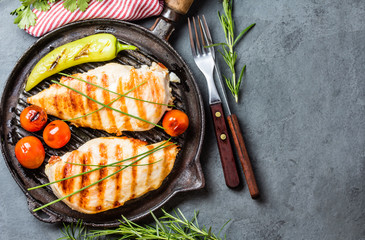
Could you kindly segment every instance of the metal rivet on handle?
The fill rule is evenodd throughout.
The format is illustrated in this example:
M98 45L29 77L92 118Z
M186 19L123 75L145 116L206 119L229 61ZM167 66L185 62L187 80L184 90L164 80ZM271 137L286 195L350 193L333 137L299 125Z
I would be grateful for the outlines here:
M221 114L218 110L215 114L216 117L221 117Z
M226 134L221 134L220 137L223 141L224 140L227 138Z

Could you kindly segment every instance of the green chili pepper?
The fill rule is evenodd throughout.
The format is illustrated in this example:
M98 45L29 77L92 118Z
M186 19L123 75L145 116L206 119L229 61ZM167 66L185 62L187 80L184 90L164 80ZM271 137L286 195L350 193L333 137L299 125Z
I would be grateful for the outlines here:
M120 51L129 49L130 50L136 50L137 47L130 45L121 44L114 35L101 33L89 36L63 45L53 50L40 60L33 69L28 78L25 89L27 91L31 90L35 86L43 80L48 77L63 70L71 67L77 65L88 62L93 62L106 61L114 59Z

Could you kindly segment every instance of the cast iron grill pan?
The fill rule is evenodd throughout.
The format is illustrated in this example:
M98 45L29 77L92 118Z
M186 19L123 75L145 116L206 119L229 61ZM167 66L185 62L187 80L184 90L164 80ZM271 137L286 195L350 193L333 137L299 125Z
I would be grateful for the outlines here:
M98 19L79 22L70 24L48 34L36 42L20 59L9 78L3 94L1 109L2 113L1 132L3 154L8 167L12 175L27 197L29 208L33 215L44 222L74 222L81 218L84 224L99 227L110 227L117 226L122 215L131 220L139 219L161 206L176 193L200 188L204 186L204 180L199 161L199 157L203 136L204 124L201 98L191 73L183 61L167 42L160 39L147 30L134 24L113 20L102 20ZM110 33L116 36L123 43L132 44L138 47L139 51L122 51L113 62L135 66L137 68L143 64L150 65L153 61L162 63L180 78L181 83L170 83L175 107L189 114L190 125L186 133L173 139L181 148L172 171L159 189L152 191L141 197L127 202L119 208L96 214L83 214L72 210L62 202L50 206L39 212L32 212L37 207L56 199L50 187L35 190L28 192L27 188L47 183L48 179L44 173L44 167L52 155L61 156L65 153L76 149L89 140L99 137L115 136L104 131L87 128L80 128L70 125L72 136L71 140L65 147L56 150L48 147L43 141L42 131L31 133L26 131L20 126L19 117L22 110L28 106L27 98L49 87L51 80L59 80L61 75L53 75L28 92L23 91L26 79L34 65L45 55L53 49L66 43L96 33ZM42 140L47 155L45 162L39 169L31 170L23 168L15 158L14 149L16 142L25 136L33 135ZM164 131L158 128L143 132L124 132L123 135L154 143L170 138ZM108 62L99 62L95 63L86 63L62 71L69 74L87 71L107 63ZM58 119L49 115L49 122Z

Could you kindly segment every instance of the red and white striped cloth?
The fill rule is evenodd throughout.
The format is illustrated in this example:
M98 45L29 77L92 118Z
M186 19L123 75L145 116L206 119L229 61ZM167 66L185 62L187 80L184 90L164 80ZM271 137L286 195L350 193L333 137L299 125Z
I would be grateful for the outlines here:
M63 1L59 1L51 5L50 10L45 12L39 11L35 9L33 11L37 17L36 25L29 28L25 31L36 37L39 37L52 30L68 23L80 20L96 18L107 18L123 20L136 20L153 16L159 15L163 9L163 0L104 0L100 2L96 0L91 0L88 7L85 12L78 10L71 12L67 10L63 7Z

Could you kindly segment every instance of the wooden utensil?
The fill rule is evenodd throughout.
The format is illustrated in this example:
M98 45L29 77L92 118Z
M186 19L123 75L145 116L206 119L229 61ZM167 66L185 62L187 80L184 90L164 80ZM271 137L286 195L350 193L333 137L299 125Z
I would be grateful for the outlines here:
M251 197L254 199L258 198L260 194L259 195L259 190L256 181L249 157L244 141L241 129L240 128L237 116L234 114L230 114L227 118L230 130L231 130L232 135L235 145L243 170Z
M255 177L252 168L249 156L248 155L243 138L242 132L239 125L238 119L236 115L231 113L228 103L224 88L222 81L220 72L216 62L215 63L215 68L218 78L220 86L222 90L224 102L226 103L227 113L228 117L227 118L228 122L234 141L236 149L238 153L239 159L241 163L246 180L251 196L254 199L259 197L259 192ZM201 23L206 34L207 38L208 45L212 45L213 43L212 39L205 17L203 16ZM212 50L213 58L215 58L215 52Z

